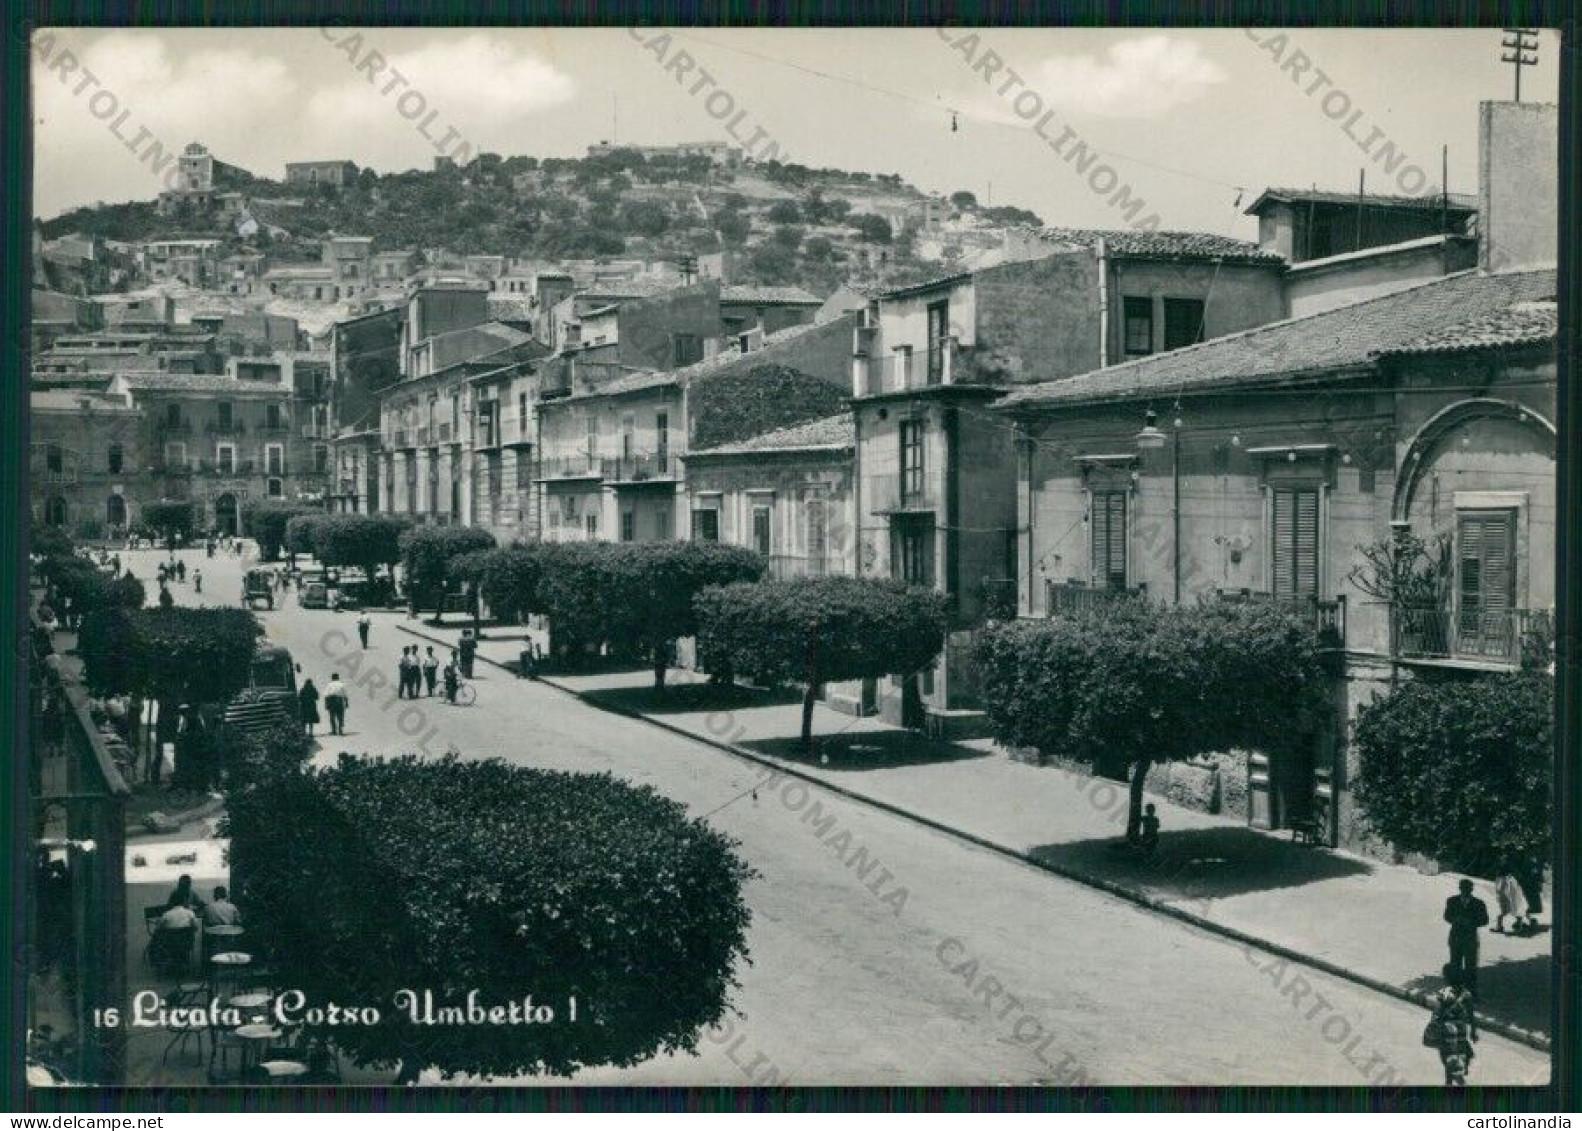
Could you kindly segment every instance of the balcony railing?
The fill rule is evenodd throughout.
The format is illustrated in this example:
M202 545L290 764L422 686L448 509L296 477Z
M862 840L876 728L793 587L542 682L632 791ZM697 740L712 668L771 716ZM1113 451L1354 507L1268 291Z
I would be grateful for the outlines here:
M873 476L867 482L870 513L876 514L938 510L940 505L937 486L922 473L908 475L892 474Z
M868 372L866 395L880 395L953 383L960 361L961 346L953 336L933 340L923 351L899 350L883 356L862 352L863 346L859 346L858 357L867 357Z
M1311 621L1323 645L1327 647L1344 648L1346 636L1346 599L1343 595L1333 600L1323 600L1313 597L1299 597L1277 596L1266 591L1243 590L1217 590L1216 594L1220 600L1272 602Z
M1468 660L1514 665L1525 659L1546 662L1554 636L1553 614L1546 610L1512 609L1456 612L1442 607L1405 607L1391 610L1391 651L1401 658Z
M1084 615L1121 600L1136 599L1146 596L1146 586L1131 588L1114 588L1075 582L1056 583L1052 580L1045 580L1046 616L1063 616Z
M175 421L165 420L159 426L159 433L166 435L189 435L192 431L192 425L190 421L182 420Z
M668 453L660 453L602 459L601 464L601 474L604 479L619 482L639 482L674 478L677 473L676 459Z
M244 434L246 430L244 424L238 420L230 422L211 422L206 426L206 430L209 434L228 435L239 435Z
M553 457L543 459L539 464L538 479L589 478L603 478L603 460L582 455L573 456Z
M56 470L38 470L33 472L33 478L38 482L49 485L67 485L77 483L78 475L76 468L63 468Z

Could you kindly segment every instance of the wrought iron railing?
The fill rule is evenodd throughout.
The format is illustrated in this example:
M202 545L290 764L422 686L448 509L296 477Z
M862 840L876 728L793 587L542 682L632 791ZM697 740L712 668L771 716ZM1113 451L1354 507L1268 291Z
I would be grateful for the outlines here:
M583 455L573 456L549 457L540 461L538 477L544 479L603 477L603 461Z
M1514 609L1457 611L1439 606L1404 606L1390 610L1392 654L1408 659L1459 659L1516 665L1550 651L1554 633L1553 613L1547 610Z
M1051 617L1088 614L1121 600L1136 599L1146 595L1146 586L1131 588L1115 588L1072 581L1058 583L1052 580L1045 580L1046 615Z
M606 480L629 482L638 482L655 479L665 479L673 477L677 470L674 458L668 452L610 458L601 460L601 475Z

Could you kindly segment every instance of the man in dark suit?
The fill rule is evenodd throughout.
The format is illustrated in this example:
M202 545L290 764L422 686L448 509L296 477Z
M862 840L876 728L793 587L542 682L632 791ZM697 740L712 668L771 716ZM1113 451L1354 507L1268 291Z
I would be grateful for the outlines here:
M1477 990L1477 971L1479 956L1479 930L1490 922L1486 904L1473 894L1473 882L1463 878L1459 885L1459 894L1447 900L1443 918L1450 926L1449 939L1450 969L1460 976L1462 985L1475 994Z

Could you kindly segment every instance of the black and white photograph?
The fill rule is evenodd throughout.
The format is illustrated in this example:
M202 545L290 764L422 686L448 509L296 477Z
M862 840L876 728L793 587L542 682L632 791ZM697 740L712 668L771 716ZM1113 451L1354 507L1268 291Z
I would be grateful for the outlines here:
M744 1089L769 1098L811 1088L1349 1088L1359 1105L1415 1088L1548 1087L1557 1044L1556 687L1568 664L1559 606L1561 404L1562 35L1544 27L396 27L331 16L294 27L29 27L30 214L23 361L26 478L16 519L26 795L17 1049L31 1096L62 1089Z

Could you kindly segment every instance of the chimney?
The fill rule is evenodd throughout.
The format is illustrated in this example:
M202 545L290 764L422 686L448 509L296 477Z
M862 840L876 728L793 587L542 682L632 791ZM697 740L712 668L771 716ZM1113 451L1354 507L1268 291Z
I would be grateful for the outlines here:
M1479 110L1479 269L1496 273L1521 267L1554 266L1558 256L1558 106L1550 103L1482 102Z

